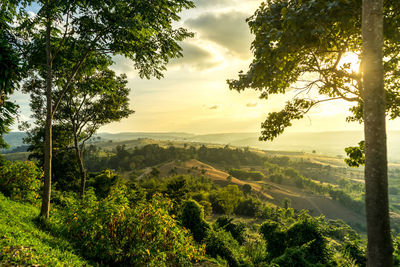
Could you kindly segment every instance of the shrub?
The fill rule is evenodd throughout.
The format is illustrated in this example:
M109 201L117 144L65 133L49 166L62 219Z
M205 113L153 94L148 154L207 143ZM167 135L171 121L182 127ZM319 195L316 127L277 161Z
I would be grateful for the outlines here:
M262 203L252 198L248 198L246 199L242 199L239 203L237 207L235 208L234 213L237 215L253 217L260 211Z
M197 242L201 242L205 238L207 234L207 230L210 228L208 224L204 219L204 214L203 207L194 200L188 200L183 203L181 219L183 226L188 229L192 232L194 238Z
M327 248L327 240L323 235L321 229L319 220L309 216L304 215L288 227L283 227L275 221L267 221L262 224L260 231L267 243L267 247L270 258L273 262L278 264L286 262L286 265L278 265L281 266L310 266L307 264L331 264L332 260L331 256ZM292 263L295 265L290 265Z
M204 211L204 215L205 217L208 216L212 215L212 207L211 203L205 200L203 200L198 203L203 206Z
M123 185L112 189L110 195L101 200L97 200L93 190L89 189L81 201L74 198L67 199L68 205L64 212L65 219L64 223L67 234L87 257L107 265L134 266L178 266L187 265L202 258L203 252L194 242L188 231L180 227L174 218L169 215L169 211L172 207L172 201L155 195L150 202L140 201L131 207L126 196L126 190Z
M109 195L110 192L112 187L115 186L119 178L118 177L112 170L107 169L99 173L91 174L90 177L87 182L87 186L89 187L93 187L95 189L96 195L99 198L104 198Z
M205 238L206 249L206 253L211 256L215 258L219 256L227 260L229 266L234 267L239 265L237 259L234 254L234 251L237 249L238 245L237 241L232 238L231 234L221 229L215 231L209 231L206 240Z
M255 239L257 240L251 240L244 243L244 250L245 254L249 257L250 261L255 265L253 266L268 266L265 262L267 258L267 251L265 241L261 239L261 240Z
M272 266L287 267L297 266L306 267L322 267L326 265L320 264L313 264L309 262L306 260L307 256L307 247L295 247L293 248L287 248L284 253L280 256L274 259L271 263Z
M42 183L41 179L43 175L42 171L32 162L28 161L23 162L19 161L13 162L8 161L4 161L2 166L0 166L0 189L3 194L8 197L14 200L18 200L25 201L32 203L36 202L39 197L40 189Z
M283 254L285 249L284 239L285 235L283 231L281 231L280 226L277 222L269 220L267 220L261 225L260 232L263 236L267 244L267 249L269 253L271 258L274 258Z
M226 216L220 216L216 221L216 226L230 233L235 240L239 242L239 244L243 244L245 240L245 225L242 223L238 223L236 224L232 222L234 218L230 218Z
M243 194L239 189L237 185L229 185L225 187L218 190L213 191L209 196L209 200L212 205L212 208L214 213L223 214L232 214L234 210L237 206L239 202L242 198Z

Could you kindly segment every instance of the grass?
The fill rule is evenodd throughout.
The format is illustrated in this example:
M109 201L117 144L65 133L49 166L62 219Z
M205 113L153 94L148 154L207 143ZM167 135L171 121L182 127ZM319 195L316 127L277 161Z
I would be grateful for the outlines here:
M0 193L0 266L91 266L91 264L75 253L72 247L68 242L60 236L54 236L38 227L36 223L36 219L39 213L39 209L31 205L17 202L10 200Z

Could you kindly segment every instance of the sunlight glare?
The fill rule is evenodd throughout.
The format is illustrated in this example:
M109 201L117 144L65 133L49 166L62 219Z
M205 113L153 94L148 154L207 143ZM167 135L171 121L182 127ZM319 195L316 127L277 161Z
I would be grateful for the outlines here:
M344 67L345 64L350 64L350 71L354 73L358 73L359 72L360 60L357 54L351 52L347 52L342 58L339 65L340 67Z

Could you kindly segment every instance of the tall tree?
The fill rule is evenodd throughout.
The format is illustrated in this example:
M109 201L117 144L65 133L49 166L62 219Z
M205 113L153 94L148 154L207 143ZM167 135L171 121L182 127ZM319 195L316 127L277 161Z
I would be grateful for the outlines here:
M122 0L104 1L90 0L86 1L54 0L41 0L36 2L40 9L31 24L39 23L39 27L29 27L33 30L32 47L44 39L39 36L44 36L46 56L47 61L45 66L31 62L34 75L40 74L46 84L46 126L44 164L44 188L43 192L41 214L42 218L48 218L49 214L51 189L52 129L52 123L54 115L64 96L70 88L77 73L85 61L92 53L119 54L129 58L134 62L134 67L139 70L139 76L148 78L152 77L161 78L163 71L170 58L182 56L178 42L192 35L186 30L182 28L173 29L172 22L179 20L178 13L184 9L194 7L193 2L189 0ZM73 56L72 66L62 79L54 79L53 72L58 70L53 69L53 62L64 46L71 47L75 44L81 48L72 50L77 54ZM53 101L55 86L60 93Z
M0 148L7 148L8 146L3 138L3 134L7 133L14 120L17 112L17 105L9 100L9 96L18 88L18 83L22 76L21 61L16 46L17 45L15 36L13 33L13 28L10 26L17 15L17 6L20 1L7 1L1 0L0 5Z
M110 68L113 63L110 57L99 54L95 54L88 57L78 72L68 91L65 95L53 117L54 123L65 129L72 137L69 142L64 143L63 151L71 147L75 150L75 154L80 173L81 184L80 189L80 194L84 195L86 180L86 170L83 157L86 143L96 132L101 126L121 119L128 116L134 112L129 109L129 94L130 90L126 86L127 84L126 75L117 76ZM43 125L45 120L44 103L44 83L34 77L26 81L25 85L25 90L31 93L31 108L33 112L33 117L36 121L36 125ZM71 53L60 52L59 59L54 62L54 67L60 70L68 59L63 56L71 57ZM32 148L38 139L32 137L28 140L33 141ZM65 75L59 71L53 75ZM54 92L56 98L60 92ZM35 133L39 134L42 132L36 130ZM60 80L63 77L55 77Z
M269 95L293 92L293 99L287 103L282 111L269 113L262 127L262 133L260 140L272 140L280 134L296 120L303 118L308 111L320 103L337 100L345 100L355 104L349 109L353 114L346 120L365 122L366 149L369 153L366 183L370 183L367 192L370 196L366 206L368 215L368 232L371 236L368 255L372 264L386 257L382 264L389 264L391 258L388 254L391 250L389 219L387 212L386 141L385 134L385 112L393 119L400 115L400 98L399 94L400 74L400 34L398 30L400 26L400 1L385 1L385 5L373 5L374 18L370 18L367 23L379 23L377 28L372 24L368 24L369 29L375 34L382 29L382 20L385 26L381 35L373 42L369 41L363 46L361 28L362 0L328 0L324 1L304 0L268 0L262 4L252 17L247 20L255 39L252 44L254 59L247 73L240 72L238 80L228 80L230 89L240 91L250 88L261 91L261 98L267 99ZM365 67L364 73L355 67L354 62L346 60L352 56L362 62ZM383 221L373 224L373 219ZM369 88L365 87L365 82L369 82ZM383 8L382 13L375 8ZM382 74L385 84L383 88Z
M390 229L390 224L388 198L387 150L386 136L385 93L384 87L383 48L383 0L364 0L362 10L362 52L363 62L362 69L364 92L364 112L363 116L364 120L365 150L365 181L366 195L365 193L368 242L367 249L367 265L376 267L381 266L392 266L392 256L393 250Z

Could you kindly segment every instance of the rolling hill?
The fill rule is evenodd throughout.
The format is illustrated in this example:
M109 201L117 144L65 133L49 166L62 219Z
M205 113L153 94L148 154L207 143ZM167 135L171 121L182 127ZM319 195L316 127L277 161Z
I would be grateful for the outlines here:
M156 166L160 171L160 177L165 177L174 174L186 174L203 175L209 178L215 183L224 186L231 184L238 185L240 189L244 184L250 184L254 193L272 206L282 206L284 199L291 199L291 207L297 210L305 209L309 210L311 215L316 216L323 215L330 219L340 219L349 223L352 225L356 224L365 225L365 219L360 215L345 207L337 201L333 200L329 197L314 194L307 190L297 188L293 186L277 184L269 181L244 181L233 177L230 183L227 181L228 173L213 166L194 159L182 162L178 161L173 161ZM151 169L146 170L148 174Z

